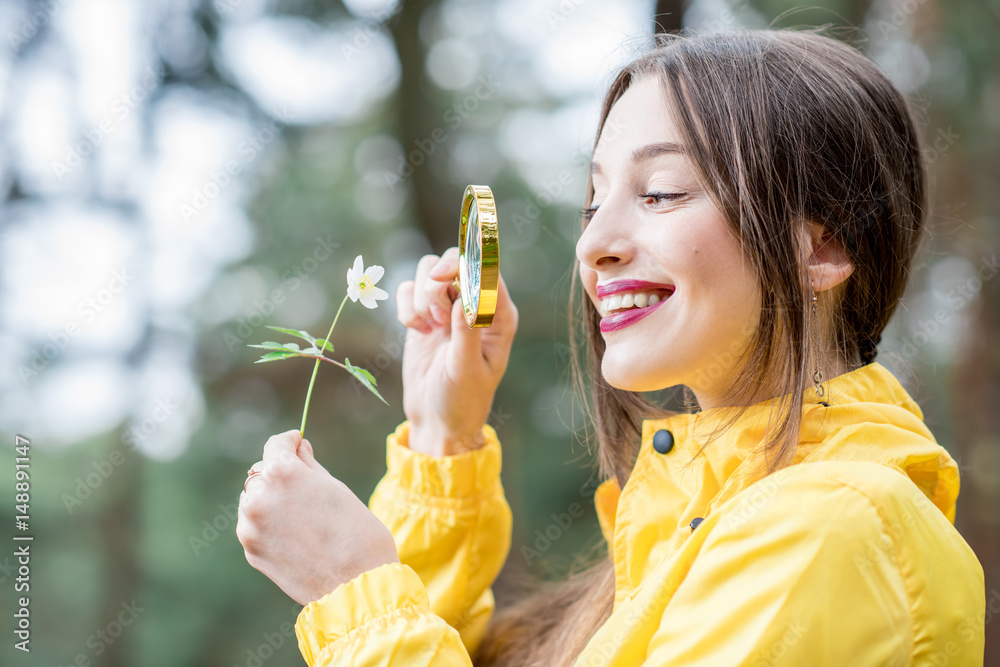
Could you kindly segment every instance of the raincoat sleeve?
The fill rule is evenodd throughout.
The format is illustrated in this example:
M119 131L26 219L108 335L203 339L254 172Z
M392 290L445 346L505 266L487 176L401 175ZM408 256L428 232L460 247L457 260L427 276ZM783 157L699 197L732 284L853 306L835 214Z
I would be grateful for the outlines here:
M823 462L797 464L751 486L697 526L687 545L697 553L658 622L643 665L701 667L724 665L812 666L957 665L982 664L984 647L983 618L985 601L983 571L975 555L941 511L900 472L883 465L864 462Z
M501 452L498 436L490 425L482 427L486 444L480 449L451 456L435 457L408 449L409 422L403 422L387 439L387 472L374 489L368 507L393 533L401 562L383 565L365 572L302 609L295 626L300 649L309 666L339 665L401 667L471 665L470 654L478 646L495 606L491 587L508 555L511 540L512 516L500 482Z

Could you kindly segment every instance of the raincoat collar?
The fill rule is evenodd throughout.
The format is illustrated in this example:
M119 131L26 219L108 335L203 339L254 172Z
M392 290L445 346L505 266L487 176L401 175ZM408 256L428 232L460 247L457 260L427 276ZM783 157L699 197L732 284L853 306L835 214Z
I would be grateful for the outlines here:
M636 588L648 564L673 552L691 534L690 521L707 516L728 499L762 477L758 456L750 456L764 440L776 398L751 406L725 431L717 428L733 415L730 407L643 421L640 453L623 490L614 478L607 480L596 489L594 499L599 522L615 563L617 601L623 588ZM799 444L793 464L809 461L840 460L870 461L890 466L907 475L952 522L959 488L958 467L925 426L922 411L888 369L875 362L825 382L826 393L821 400L812 387L805 391ZM652 447L654 435L664 429L672 433L674 446L663 455Z

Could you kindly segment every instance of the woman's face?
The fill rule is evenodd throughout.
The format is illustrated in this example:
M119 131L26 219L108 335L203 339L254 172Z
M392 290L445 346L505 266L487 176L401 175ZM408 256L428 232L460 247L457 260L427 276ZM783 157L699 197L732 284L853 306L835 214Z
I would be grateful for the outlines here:
M697 181L695 167L685 154L681 136L667 112L665 95L656 77L648 76L635 80L611 109L595 150L592 171L594 189L593 216L576 245L581 277L588 295L602 315L601 328L606 347L601 370L611 385L629 391L648 391L683 384L694 392L702 408L718 406L759 318L760 298L755 276L721 212Z

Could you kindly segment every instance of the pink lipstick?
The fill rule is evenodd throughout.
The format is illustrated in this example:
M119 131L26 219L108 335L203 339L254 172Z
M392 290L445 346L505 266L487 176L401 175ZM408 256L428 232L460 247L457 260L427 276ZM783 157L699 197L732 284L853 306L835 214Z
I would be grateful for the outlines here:
M631 291L636 292L666 289L672 291L675 289L673 285L669 284L654 283L646 281L634 279L623 279L611 281L602 285L596 285L596 291L598 298L603 299L616 293Z
M604 317L600 320L600 330L603 332L614 331L628 326L644 318L668 300L669 296L653 305L640 308L634 308Z
M625 327L637 322L650 314L673 294L675 287L669 284L655 283L634 279L621 279L596 286L597 296L602 299L621 292L656 292L660 297L657 303L642 307L636 307L610 314L600 319L600 328L602 332L614 331Z

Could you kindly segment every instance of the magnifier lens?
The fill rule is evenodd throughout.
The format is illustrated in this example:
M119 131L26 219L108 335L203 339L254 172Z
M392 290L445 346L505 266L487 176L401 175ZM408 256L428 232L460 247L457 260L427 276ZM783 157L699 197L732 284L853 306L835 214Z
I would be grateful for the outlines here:
M481 239L478 221L478 206L471 206L466 236L466 241L463 266L465 270L464 277L463 301L469 304L473 310L478 310L481 269L481 254L480 249Z
M466 190L461 212L459 239L460 258L459 269L460 294L467 323L470 328L490 326L496 308L496 296L499 277L498 264L499 257L496 208L490 187L470 185Z

